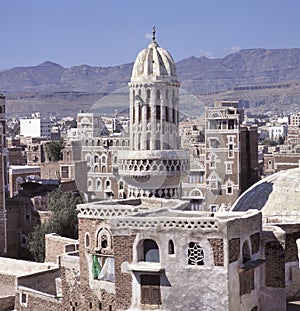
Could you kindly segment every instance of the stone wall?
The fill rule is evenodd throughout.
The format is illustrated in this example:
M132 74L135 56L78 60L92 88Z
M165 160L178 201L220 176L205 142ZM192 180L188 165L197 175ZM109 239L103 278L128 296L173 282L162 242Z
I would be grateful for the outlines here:
M22 289L20 292L16 294L15 303L15 309L19 311L24 311L22 310L30 311L34 311L43 310L60 311L62 310L61 305L61 301L57 298L46 295L26 289Z
M76 240L71 239L62 237L56 234L46 234L45 237L45 262L50 262L57 263L58 259L58 257L66 252L70 252L75 251L78 249L78 241Z
M266 244L265 249L265 257L266 261L265 270L265 286L269 287L273 287L284 288L285 286L285 252L281 244L277 241L271 241Z
M17 278L18 286L22 286L45 293L52 295L56 295L56 286L55 279L59 277L60 277L60 269L59 268L55 269L47 270L40 272L23 276L20 276Z

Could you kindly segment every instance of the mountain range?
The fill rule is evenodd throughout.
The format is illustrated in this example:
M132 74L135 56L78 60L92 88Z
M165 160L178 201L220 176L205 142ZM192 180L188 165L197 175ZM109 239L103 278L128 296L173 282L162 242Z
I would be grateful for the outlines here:
M263 113L270 110L287 113L297 111L299 107L300 83L300 49L294 48L292 49L247 49L228 55L223 58L211 59L204 57L189 57L176 63L178 79L181 83L181 88L189 99L182 107L184 113L188 114L203 113L204 107L212 105L214 100L221 99L239 99L243 101L245 106L250 112ZM87 111L96 106L103 112L110 113L116 109L119 111L128 107L127 86L130 79L133 63L109 67L99 67L83 65L65 68L58 64L48 61L36 66L26 67L17 67L7 70L0 71L0 93L6 94L7 112L12 115L40 111L50 113L59 113L63 115L74 115L81 110ZM115 94L107 99L102 98L109 94Z

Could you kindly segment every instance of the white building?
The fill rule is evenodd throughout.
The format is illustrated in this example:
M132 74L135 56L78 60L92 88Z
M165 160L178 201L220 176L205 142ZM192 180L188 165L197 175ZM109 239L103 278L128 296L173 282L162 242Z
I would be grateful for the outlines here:
M40 113L36 112L37 113L32 114L31 118L28 118L20 119L20 135L26 137L44 137L50 140L51 138L51 123L50 118L42 117Z

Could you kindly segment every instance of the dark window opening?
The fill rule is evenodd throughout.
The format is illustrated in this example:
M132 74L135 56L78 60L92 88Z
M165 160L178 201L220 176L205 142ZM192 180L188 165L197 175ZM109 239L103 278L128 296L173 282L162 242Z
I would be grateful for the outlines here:
M159 120L161 119L161 114L160 107L158 104L156 107L156 119Z
M107 235L106 237L105 235L101 237L101 248L107 248L108 246L108 242Z
M143 249L144 261L147 262L158 262L160 261L159 254L159 249L157 243L154 241L149 239L145 239L143 243Z
M168 252L170 255L175 254L175 252L174 243L171 239L168 244Z

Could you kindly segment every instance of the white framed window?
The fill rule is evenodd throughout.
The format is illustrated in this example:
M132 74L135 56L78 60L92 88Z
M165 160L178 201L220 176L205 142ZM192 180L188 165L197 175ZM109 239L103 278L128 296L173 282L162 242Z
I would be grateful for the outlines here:
M210 205L210 211L213 212L217 212L218 208L218 205Z
M233 193L233 186L234 186L233 182L229 181L227 181L226 184L226 194L228 195L232 195Z
M209 168L214 169L212 168L216 168L216 155L214 154L210 154L209 159Z
M27 307L28 301L28 294L26 294L22 292L20 292L20 305Z
M223 163L225 164L225 170L226 174L232 174L232 167L233 163L231 162L227 162Z
M219 147L219 143L218 138L214 137L215 138L209 138L209 148L217 148Z

